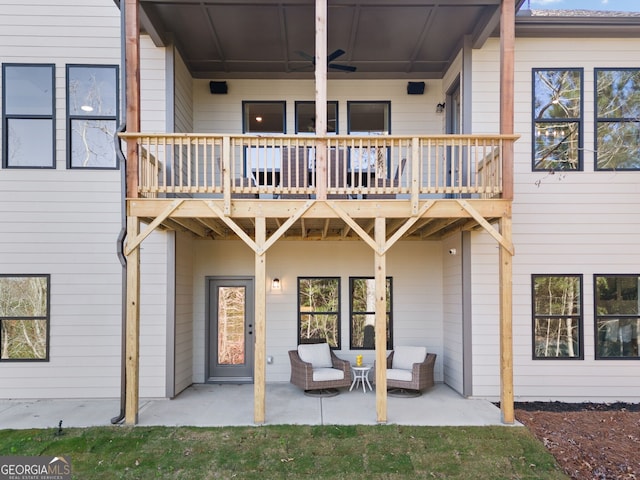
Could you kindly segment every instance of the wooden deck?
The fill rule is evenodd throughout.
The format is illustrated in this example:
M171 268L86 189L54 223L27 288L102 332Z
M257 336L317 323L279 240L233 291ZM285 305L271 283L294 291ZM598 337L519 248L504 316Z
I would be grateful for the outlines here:
M122 134L123 139L134 140L138 147L138 198L128 201L128 214L160 228L189 231L201 238L231 238L235 236L254 236L256 215L265 218L267 236L287 225L286 238L315 240L332 239L362 239L362 231L368 234L373 230L374 218L385 218L387 235L399 234L406 239L440 238L456 232L482 227L510 214L511 202L501 199L503 151L518 137L499 135L382 136L370 137L332 136L325 137L285 136L264 137L188 134ZM324 168L315 160L322 148L325 153Z

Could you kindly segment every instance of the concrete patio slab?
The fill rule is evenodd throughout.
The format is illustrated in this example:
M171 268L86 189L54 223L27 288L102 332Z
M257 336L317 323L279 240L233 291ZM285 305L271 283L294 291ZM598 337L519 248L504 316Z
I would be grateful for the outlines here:
M206 427L255 425L253 418L253 385L194 385L173 399L140 399L139 426L197 426ZM375 392L357 390L349 391L343 389L339 395L326 398L316 398L307 396L298 388L288 383L267 384L265 425L288 424L315 425L377 425ZM500 410L489 401L464 398L445 385L437 384L418 398L404 398L388 397L387 424L436 426L469 426L502 425ZM0 429L57 428L59 421L63 421L63 427L111 426L110 420L119 414L120 404L119 399L52 399L48 400L0 400Z

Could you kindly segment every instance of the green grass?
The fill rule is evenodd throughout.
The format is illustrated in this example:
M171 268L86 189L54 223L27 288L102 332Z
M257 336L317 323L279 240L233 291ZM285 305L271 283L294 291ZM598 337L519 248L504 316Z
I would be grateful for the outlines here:
M495 427L411 427L391 425L374 426L278 426L210 428L170 427L101 427L80 429L68 428L59 436L55 430L0 430L0 456L13 455L30 456L34 455L63 456L71 459L73 478L97 480L104 479L258 479L262 480L310 478L355 479L502 479L567 479L548 452L525 428Z

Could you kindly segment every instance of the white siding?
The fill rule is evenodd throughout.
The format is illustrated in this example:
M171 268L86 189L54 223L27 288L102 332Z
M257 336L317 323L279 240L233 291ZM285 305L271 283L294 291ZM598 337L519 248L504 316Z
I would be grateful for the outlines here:
M443 274L443 354L442 363L444 367L444 382L461 394L463 391L463 317L462 304L463 300L462 293L462 250L461 235L459 234L448 238L442 242ZM456 250L455 256L449 253L452 248Z
M51 274L50 361L39 363L0 363L0 398L118 397L120 393L122 302L122 270L116 254L116 240L121 227L120 171L66 170L66 93L65 68L67 64L119 64L121 51L120 38L120 12L112 0L67 0L63 2L13 2L0 0L0 58L3 63L55 63L56 137L56 169L0 169L0 274ZM154 234L144 242L142 272L144 296L141 300L141 396L160 396L164 395L165 342L164 329L166 274L166 256L163 236ZM143 60L143 97L151 103L155 93L144 89L150 82L154 58L159 56L158 49L149 50L150 40L143 40L148 60ZM160 89L162 102L154 102L161 112L164 108L164 95ZM158 70L164 75L164 59ZM162 131L162 122L155 126Z
M515 194L513 208L513 236L516 252L513 265L514 353L515 400L582 400L605 401L637 399L640 394L639 361L594 360L593 274L640 274L640 253L637 248L640 225L638 172L594 172L594 68L639 67L640 39L518 39L516 47L515 98L515 131L522 136L516 144L515 166ZM533 68L583 68L584 172L531 172L532 91L531 73ZM532 361L531 276L535 274L583 274L584 360ZM491 39L485 49L474 52L474 132L498 131L498 41ZM475 382L485 386L474 390L475 395L498 395L498 387L487 382L474 360ZM474 344L497 353L497 343L487 336L482 338L474 333ZM496 242L489 241L484 249L489 251ZM474 276L474 289L483 287ZM487 371L497 371L497 363L491 368L487 362ZM474 304L474 315L478 313L478 306ZM491 333L498 334L497 325ZM488 306L484 316L493 308ZM497 283L497 272L493 281Z
M120 49L119 32L119 11L111 0L77 0L53 7L46 2L32 3L0 1L0 58L3 63L54 63L56 86L56 169L0 170L0 274L46 273L51 275L50 361L42 363L0 363L0 398L118 396L120 383L121 268L116 255L116 240L120 227L119 171L66 171L65 102L65 67L67 63L119 64Z
M204 80L194 80L194 129L198 132L223 133L242 133L242 101L249 100L286 101L286 113L287 133L295 134L295 101L314 101L314 82L302 80L228 80L228 95L211 95L209 88L209 82ZM359 100L378 101L391 101L391 118L393 126L392 134L442 133L443 124L442 116L435 113L436 104L442 102L442 82L438 80L427 80L424 95L407 95L407 80L333 80L329 82L327 98L331 101L338 101L339 134L347 134L347 101Z
M193 269L193 250L194 246L193 237L185 233L176 233L176 281L175 290L176 294L175 311L175 362L174 366L175 376L175 391L176 395L193 383Z
M373 251L361 242L299 242L283 240L271 247L267 254L267 278L281 278L282 289L277 292L267 291L267 355L275 357L273 364L267 365L267 382L289 382L290 367L287 351L297 346L297 276L339 276L341 280L341 351L337 352L342 358L353 360L359 351L349 349L349 276L373 276ZM394 315L394 345L423 345L438 355L435 374L437 381L442 381L442 283L441 248L439 242L401 242L392 248L387 257L387 274L393 277ZM205 348L205 276L254 276L254 256L251 250L241 242L196 240L194 270L194 382L204 382ZM362 351L366 362L374 362L374 351Z
M174 86L175 90L174 95L174 101L175 131L188 133L193 132L193 84L191 76L184 62L178 52L174 49Z

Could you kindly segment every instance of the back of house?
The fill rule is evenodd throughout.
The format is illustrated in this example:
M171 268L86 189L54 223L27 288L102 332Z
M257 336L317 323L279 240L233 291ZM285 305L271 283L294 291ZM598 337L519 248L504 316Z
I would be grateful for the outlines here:
M463 396L500 401L503 381L512 376L514 401L638 401L640 390L638 333L640 328L640 209L640 13L554 12L527 11L516 1L513 73L503 72L499 0L472 0L461 7L442 2L327 2L326 73L317 75L315 10L324 2L201 2L197 5L140 0L139 93L131 90L125 1L12 2L0 0L0 52L2 95L0 206L0 398L109 398L123 395L127 342L138 342L137 387L141 397L173 398L194 384L289 382L289 351L306 342L327 341L337 356L354 362L358 354L370 365L396 346L415 344L437 355L434 378ZM127 330L127 315L137 315L139 331ZM131 110L139 110L140 128L130 124ZM511 115L513 132L505 132L504 119ZM126 276L139 261L138 278Z

